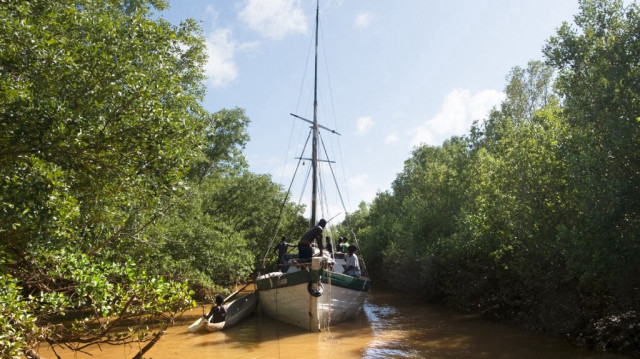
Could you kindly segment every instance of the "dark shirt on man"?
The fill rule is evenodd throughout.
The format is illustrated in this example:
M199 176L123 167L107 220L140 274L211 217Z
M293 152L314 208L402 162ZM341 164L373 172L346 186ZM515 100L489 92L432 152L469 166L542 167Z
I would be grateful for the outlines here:
M318 225L313 227L305 233L298 244L299 258L299 262L307 262L311 261L313 251L311 247L315 239L317 239L321 252L322 250L322 238L323 228Z
M292 245L289 243L282 241L276 245L276 247L277 253L279 257L283 257L287 252L288 247L292 247L295 245Z
M323 228L322 227L317 225L312 228L304 234L301 240L301 242L307 242L312 243L319 237L321 238L323 232Z
M209 320L210 323L217 323L225 321L226 315L226 309L221 305L216 305L218 306L213 306L210 311L205 317Z

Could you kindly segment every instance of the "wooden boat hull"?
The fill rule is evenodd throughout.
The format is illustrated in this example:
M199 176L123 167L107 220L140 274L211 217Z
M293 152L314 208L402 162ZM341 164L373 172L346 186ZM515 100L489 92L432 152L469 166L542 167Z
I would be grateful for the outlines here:
M323 258L314 258L311 269L287 273L276 272L261 276L256 282L259 293L259 303L261 312L270 317L311 331L318 331L331 325L345 321L355 316L361 309L366 298L370 285L370 280L364 277L356 278L342 274L320 270L320 262ZM318 291L320 287L319 283L322 283L322 295L317 297L311 294Z

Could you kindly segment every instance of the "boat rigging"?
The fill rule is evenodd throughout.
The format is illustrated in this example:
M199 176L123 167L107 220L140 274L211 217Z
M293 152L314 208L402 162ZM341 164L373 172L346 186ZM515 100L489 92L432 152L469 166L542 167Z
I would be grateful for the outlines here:
M361 310L370 287L370 279L357 273L347 272L353 262L355 254L353 248L349 248L349 254L323 252L320 242L320 250L311 256L313 248L300 248L309 245L304 236L299 245L300 258L295 255L289 256L284 262L279 264L280 270L260 275L256 280L256 285L259 295L259 304L263 313L278 320L285 322L313 331L329 327L330 323L339 323L353 317ZM328 163L336 185L342 206L346 211L333 169L326 153L326 149L320 135L320 129L340 136L339 132L318 124L318 48L319 4L318 0L316 8L314 78L313 121L292 113L290 114L296 118L311 124L311 143L312 149L311 158L298 157L297 171L301 160L311 160L312 184L310 227L314 227L317 223L321 226L308 231L322 237L322 231L327 222L323 219L318 220L319 167L319 161ZM320 159L320 143L327 159ZM303 249L310 259L302 260ZM291 185L284 200L287 202ZM263 259L263 269L265 263L266 255ZM355 263L359 263L356 256ZM309 140L308 136L305 147ZM353 240L357 242L354 235Z

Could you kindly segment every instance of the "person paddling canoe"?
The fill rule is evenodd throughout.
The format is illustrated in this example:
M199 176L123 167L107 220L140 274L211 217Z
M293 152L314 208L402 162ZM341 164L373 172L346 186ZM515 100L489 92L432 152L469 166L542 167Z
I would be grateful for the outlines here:
M222 296L218 294L215 299L216 305L212 307L210 311L207 315L202 315L206 320L211 323L215 323L224 322L226 317L226 310L223 305L224 300Z

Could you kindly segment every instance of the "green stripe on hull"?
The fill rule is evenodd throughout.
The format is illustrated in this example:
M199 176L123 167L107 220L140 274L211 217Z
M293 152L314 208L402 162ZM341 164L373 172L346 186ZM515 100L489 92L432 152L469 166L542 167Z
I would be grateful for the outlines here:
M308 283L311 278L315 277L317 282L318 270L310 272L316 272L314 276L310 273L305 270L301 271L284 274L280 276L272 276L274 277L260 279L256 282L258 290L265 290L284 287Z
M266 290L291 286L308 283L311 278L312 283L318 281L319 270L312 270L308 272L305 269L297 272L282 274L284 275L260 279L256 282L258 290ZM365 292L369 291L370 287L370 280L360 277L358 278L338 273L322 271L320 275L323 283L328 284L330 277L331 281L331 285L344 288Z
M329 283L329 276L331 280L331 285L335 286L364 292L368 292L370 288L370 280L359 277L354 277L346 275L333 272L324 272L321 274L322 282L325 283Z

